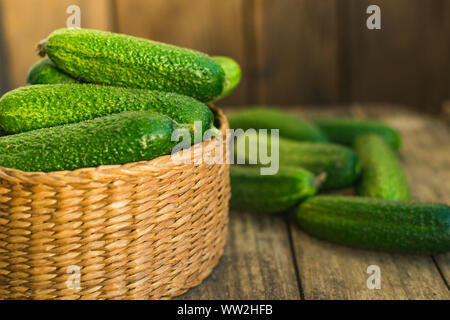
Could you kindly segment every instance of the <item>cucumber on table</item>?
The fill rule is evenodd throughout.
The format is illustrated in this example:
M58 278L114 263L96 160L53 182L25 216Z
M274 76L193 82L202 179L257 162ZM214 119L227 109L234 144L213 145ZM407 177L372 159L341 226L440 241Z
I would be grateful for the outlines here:
M396 200L410 200L410 191L405 171L396 154L383 138L374 134L369 134L358 137L355 142L354 149L361 163L362 171L361 178L357 189L359 195L369 197Z
M27 84L35 85L38 84L47 84L70 83L78 83L81 82L71 76L58 69L52 61L48 58L44 58L39 61L34 65L30 68L27 78Z
M450 206L444 204L428 203L418 203L406 201L399 201L359 197L335 196L315 196L308 199L299 206L297 213L297 221L302 228L309 233L323 239L357 247L399 252L420 253L435 253L446 252L450 250Z
M73 124L41 129L0 138L0 166L34 172L39 171L46 172L64 170L72 170L80 168L119 164L148 160L170 153L174 144L171 140L171 136L176 125L170 118L151 111L130 111L98 118Z
M231 195L230 206L234 209L248 211L265 212L269 213L274 212L279 212L290 208L296 205L303 199L316 193L320 182L311 172L300 168L288 167L281 167L276 175L261 175L259 166L230 166L231 180Z
M96 30L76 28L72 29L59 29L50 34L47 39L40 43L38 50L43 57L46 53L56 65L60 69L76 78L89 82L110 85L157 90L177 93L193 97L204 102L210 102L223 95L225 91L231 91L237 84L226 78L226 73L219 62L207 55L196 51L162 43L125 35ZM239 67L236 62L235 66Z
M356 181L360 172L360 165L356 155L352 150L346 147L334 144L322 143L298 142L287 139L279 138L279 162L280 166L300 167L308 170L317 175L326 173L326 179L322 186L323 190L331 190L344 188L352 186ZM252 164L250 154L249 141L259 141L259 134L248 133L250 134L238 136L234 144L236 159L239 164L245 161L246 164ZM252 149L256 150L257 163L261 165L265 165L260 158L261 152L266 153L270 156L272 146L269 134L267 142L263 141ZM244 142L245 138L245 149L239 146ZM265 150L259 150L260 145Z
M328 140L325 136L314 124L288 113L270 108L259 107L244 110L236 112L228 116L230 128L235 129L241 128L245 130L253 128L256 129L279 129L280 136L289 139L301 141L321 142L325 142Z
M356 138L361 135L366 134L377 134L384 138L389 145L395 150L399 149L402 143L400 134L394 129L380 122L368 120L351 118L318 118L312 120L326 135L330 141L349 146L353 146Z
M201 121L203 131L212 127L214 117L210 109L204 104L190 97L177 94L149 90L106 86L90 84L55 84L51 85L37 85L22 87L9 92L0 99L0 127L5 131L11 133L18 133L32 130L77 122L124 111L150 110L169 116L181 126L193 131L195 121Z

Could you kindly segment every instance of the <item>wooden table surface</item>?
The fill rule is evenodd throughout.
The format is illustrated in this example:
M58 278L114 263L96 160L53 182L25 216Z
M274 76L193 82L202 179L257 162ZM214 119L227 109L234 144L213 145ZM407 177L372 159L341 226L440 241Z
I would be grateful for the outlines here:
M306 234L288 218L289 214L276 216L264 214L231 211L230 216L229 240L219 264L208 278L199 286L182 295L178 299L450 299L450 253L431 256L396 254L356 249L319 240ZM306 116L332 115L365 117L382 120L396 128L402 133L404 142L400 156L406 168L414 200L439 202L450 204L450 129L445 121L395 106L365 105L356 105L346 108L308 107L292 108L293 112ZM367 289L367 280L371 275L366 272L369 265L379 266L381 274L381 289ZM352 193L351 189L343 193Z

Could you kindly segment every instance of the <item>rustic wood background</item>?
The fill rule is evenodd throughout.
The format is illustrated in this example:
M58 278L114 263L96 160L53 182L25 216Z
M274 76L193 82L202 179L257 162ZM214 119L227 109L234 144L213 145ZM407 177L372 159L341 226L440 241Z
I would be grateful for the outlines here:
M260 104L292 105L297 104L343 104L351 102L393 102L415 107L421 110L439 112L443 101L450 97L450 0L445 0L242 0L13 0L0 0L0 92L23 85L29 68L38 58L34 51L35 44L57 28L66 26L66 8L71 4L80 5L82 12L82 27L116 31L202 50L208 53L232 56L243 66L243 83L223 104L232 105ZM366 7L374 3L381 7L382 30L367 30L366 25Z

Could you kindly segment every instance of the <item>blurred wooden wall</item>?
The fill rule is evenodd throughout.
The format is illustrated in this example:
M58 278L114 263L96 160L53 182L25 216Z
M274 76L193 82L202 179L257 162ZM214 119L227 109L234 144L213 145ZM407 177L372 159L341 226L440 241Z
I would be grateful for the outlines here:
M210 54L232 56L242 65L243 81L239 88L222 103L238 105L258 103L283 105L304 104L339 104L351 102L391 102L409 105L428 111L438 111L443 101L450 97L450 0L216 0L0 0L0 92L23 85L28 69L38 58L34 50L35 44L45 37L55 28L64 27L68 16L65 11L70 4L80 5L82 12L82 27L116 31L202 50ZM382 30L367 30L366 25L366 7L374 3L381 7Z

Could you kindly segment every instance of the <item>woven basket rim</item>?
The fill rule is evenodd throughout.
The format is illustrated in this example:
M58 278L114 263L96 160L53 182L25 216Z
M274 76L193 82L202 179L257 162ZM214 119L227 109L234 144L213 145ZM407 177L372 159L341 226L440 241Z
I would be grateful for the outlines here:
M146 161L130 162L130 163L115 165L103 165L95 167L80 168L73 170L56 171L48 172L29 172L0 166L0 179L15 180L21 181L30 179L30 183L37 178L46 178L52 180L60 180L62 176L66 179L70 177L74 179L74 182L80 183L83 179L87 183L93 180L108 180L111 178L117 179L121 176L127 176L134 175L133 172L139 172L139 176L143 171L152 172L158 172L163 168L172 167L177 168L187 164L174 163L171 159L172 155L169 154ZM228 124L226 117L221 109L212 104L208 104L209 108L214 112L215 120L219 125L219 130L224 137L228 128ZM203 149L215 143L215 138L201 142ZM193 146L187 150L192 151Z

